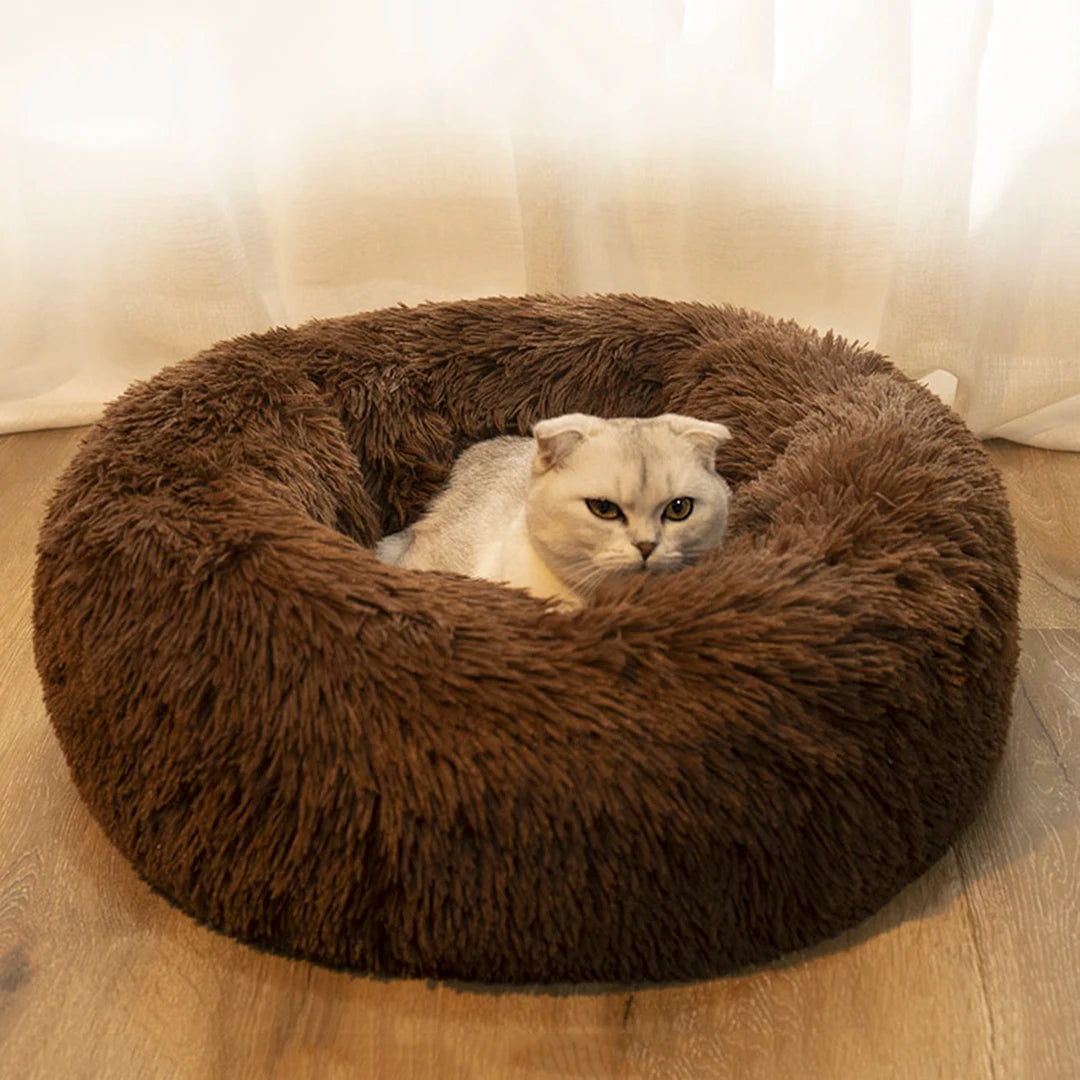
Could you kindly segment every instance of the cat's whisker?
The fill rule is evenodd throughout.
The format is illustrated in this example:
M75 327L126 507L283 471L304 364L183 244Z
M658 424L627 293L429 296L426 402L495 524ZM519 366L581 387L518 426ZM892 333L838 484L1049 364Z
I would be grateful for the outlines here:
M607 569L595 566L584 567L584 572L567 576L568 582L579 592L588 594L593 591L595 587L603 581L612 576L611 572Z

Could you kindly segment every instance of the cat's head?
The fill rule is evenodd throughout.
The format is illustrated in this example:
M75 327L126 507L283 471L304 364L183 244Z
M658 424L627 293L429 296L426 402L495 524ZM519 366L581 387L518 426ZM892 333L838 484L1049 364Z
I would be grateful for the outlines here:
M608 420L581 414L570 414L538 422L533 429L535 447L532 480L526 504L527 528L534 547L554 572L584 598L612 576L649 570L671 571L691 563L704 551L722 543L731 490L715 469L716 448L731 437L726 426L672 413L649 419L624 418Z

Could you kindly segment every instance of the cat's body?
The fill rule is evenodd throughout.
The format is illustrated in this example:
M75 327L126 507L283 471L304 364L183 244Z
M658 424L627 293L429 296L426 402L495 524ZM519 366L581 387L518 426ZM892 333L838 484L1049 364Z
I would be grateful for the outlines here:
M375 552L384 561L409 568L452 572L529 588L532 578L543 570L533 565L532 550L525 531L524 508L530 485L535 444L533 439L508 436L480 442L467 449L456 461L447 486L413 527L384 538Z
M449 571L525 588L535 596L555 599L565 606L580 606L608 577L647 570L676 570L721 542L727 514L729 488L715 470L715 448L730 436L724 426L670 414L657 418L605 420L575 413L537 423L533 438L503 437L476 444L459 457L446 488L415 525L382 540L375 554L385 562L413 569Z

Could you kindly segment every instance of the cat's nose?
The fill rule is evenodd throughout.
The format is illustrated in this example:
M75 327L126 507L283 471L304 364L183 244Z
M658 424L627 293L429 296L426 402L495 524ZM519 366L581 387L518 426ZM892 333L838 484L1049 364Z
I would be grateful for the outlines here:
M657 545L655 542L642 540L635 543L634 545L641 553L643 560L647 560L651 554L655 549Z

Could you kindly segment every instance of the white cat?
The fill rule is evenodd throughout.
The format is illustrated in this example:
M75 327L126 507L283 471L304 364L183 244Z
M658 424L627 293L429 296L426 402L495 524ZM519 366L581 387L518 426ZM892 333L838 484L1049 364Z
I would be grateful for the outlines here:
M471 446L456 462L447 486L415 525L381 540L374 553L385 562L411 569L449 571L520 587L541 598L554 598L569 607L581 606L604 580L636 571L675 571L722 542L731 490L714 468L717 446L731 437L725 426L674 414L645 419L627 418L608 420L581 414L568 414L536 423L532 438L500 437Z

